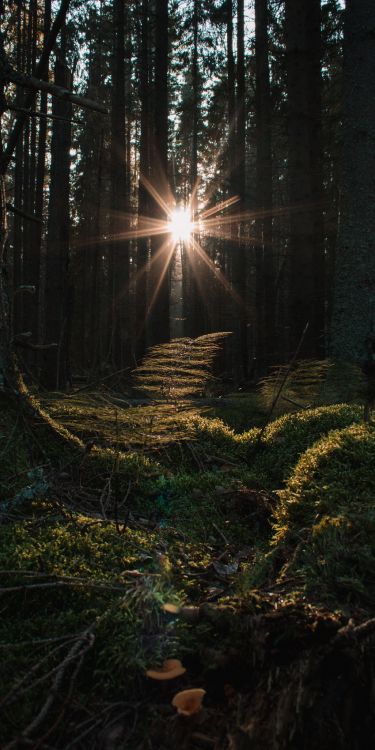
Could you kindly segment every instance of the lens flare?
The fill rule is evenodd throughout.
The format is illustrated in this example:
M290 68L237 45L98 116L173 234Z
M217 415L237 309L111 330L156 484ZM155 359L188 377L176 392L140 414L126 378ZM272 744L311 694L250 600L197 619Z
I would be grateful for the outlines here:
M193 224L191 214L189 210L178 206L170 215L169 226L169 230L175 243L180 241L185 242L189 242L193 229Z

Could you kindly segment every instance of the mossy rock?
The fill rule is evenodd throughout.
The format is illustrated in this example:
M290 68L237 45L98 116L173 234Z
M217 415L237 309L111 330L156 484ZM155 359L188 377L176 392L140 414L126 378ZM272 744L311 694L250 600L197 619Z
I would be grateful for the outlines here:
M257 460L272 481L279 484L289 476L302 454L318 440L332 430L344 428L354 423L359 423L362 418L362 409L357 405L339 404L311 409L292 414L285 415L270 423L265 430L262 440L262 450Z
M279 492L279 503L275 511L273 546L281 552L287 561L284 569L290 574L300 576L306 589L313 595L338 601L353 599L367 606L375 604L375 429L366 425L353 425L345 429L332 431L323 439L319 441L302 456L287 484L286 489Z

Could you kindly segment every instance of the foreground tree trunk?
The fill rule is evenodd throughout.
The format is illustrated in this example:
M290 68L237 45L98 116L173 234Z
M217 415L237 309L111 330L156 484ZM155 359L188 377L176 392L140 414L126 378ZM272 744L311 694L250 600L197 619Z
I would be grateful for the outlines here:
M375 144L375 5L373 0L347 0L345 23L344 58L344 105L342 190L339 233L336 260L335 285L331 331L331 352L336 359L362 361L366 353L366 341L375 331Z

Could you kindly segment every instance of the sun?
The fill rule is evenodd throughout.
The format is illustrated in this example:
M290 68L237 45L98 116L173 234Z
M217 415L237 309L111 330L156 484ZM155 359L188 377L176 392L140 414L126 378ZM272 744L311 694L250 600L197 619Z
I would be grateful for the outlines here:
M182 242L189 242L193 229L193 224L190 210L182 207L177 207L170 213L169 226L169 230L175 243Z

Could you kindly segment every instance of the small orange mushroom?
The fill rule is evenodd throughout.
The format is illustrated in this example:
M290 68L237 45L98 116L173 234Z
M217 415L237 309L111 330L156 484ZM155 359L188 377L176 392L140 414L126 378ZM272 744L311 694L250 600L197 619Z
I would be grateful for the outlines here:
M177 605L170 603L165 603L162 607L163 611L164 611L171 614L178 614L180 611L180 607L177 606Z
M202 706L202 702L206 692L204 689L198 688L194 688L179 692L173 697L172 704L177 710L178 714L185 716L191 716L200 712Z
M149 678L157 680L170 680L178 677L182 675L186 672L186 668L184 668L180 660L174 659L169 659L164 661L162 667L145 671Z

